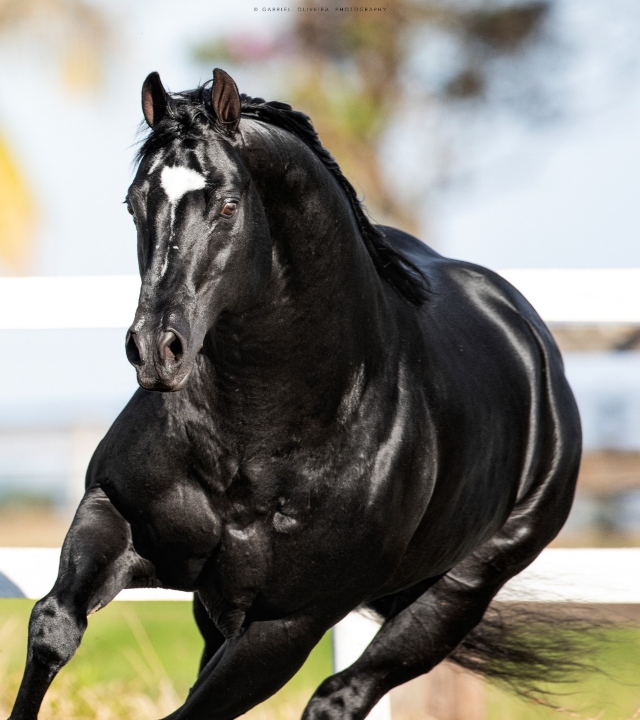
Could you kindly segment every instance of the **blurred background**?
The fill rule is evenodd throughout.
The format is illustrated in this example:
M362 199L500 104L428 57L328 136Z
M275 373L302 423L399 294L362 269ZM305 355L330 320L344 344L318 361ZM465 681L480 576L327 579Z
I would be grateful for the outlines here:
M379 2L212 2L205 0L0 0L0 275L71 275L136 274L135 231L122 201L131 180L140 119L140 85L149 72L157 69L168 89L180 92L210 78L213 66L225 67L245 94L289 102L310 115L324 142L363 197L373 219L410 230L443 253L494 268L640 268L640 4L635 0L387 0ZM0 376L7 379L0 393L0 545L59 545L81 491L86 462L95 446L137 385L123 353L124 330L0 330ZM557 543L565 545L640 545L640 333L637 327L618 325L553 326L585 424L585 455L575 510Z

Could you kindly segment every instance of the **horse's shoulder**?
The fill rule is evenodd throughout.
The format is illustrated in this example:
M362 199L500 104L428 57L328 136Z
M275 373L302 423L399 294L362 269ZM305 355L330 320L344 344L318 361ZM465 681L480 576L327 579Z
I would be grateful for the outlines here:
M87 482L101 484L106 482L129 485L137 480L144 480L145 486L158 488L174 484L179 477L179 469L189 462L193 447L186 434L187 418L176 418L167 406L172 399L166 394L147 391L139 389L134 394L114 422L94 454L88 472Z

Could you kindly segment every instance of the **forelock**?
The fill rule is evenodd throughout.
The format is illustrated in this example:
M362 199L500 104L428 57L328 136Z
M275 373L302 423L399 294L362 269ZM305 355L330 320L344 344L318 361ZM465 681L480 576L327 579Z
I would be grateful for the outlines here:
M151 129L143 140L136 155L136 160L138 164L145 158L177 140L188 143L201 141L213 131L217 130L217 122L214 116L210 103L207 103L207 94L203 86L197 90L168 96L167 113L158 124Z

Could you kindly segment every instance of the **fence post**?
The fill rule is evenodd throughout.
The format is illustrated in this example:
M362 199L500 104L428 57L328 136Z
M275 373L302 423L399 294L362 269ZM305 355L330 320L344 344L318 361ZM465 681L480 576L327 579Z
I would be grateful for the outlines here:
M378 703L368 716L368 720L444 720L486 720L484 683L481 679L448 663L443 663L429 673L393 690ZM355 662L371 641L380 627L378 622L354 611L333 628L333 658L334 672L339 672Z

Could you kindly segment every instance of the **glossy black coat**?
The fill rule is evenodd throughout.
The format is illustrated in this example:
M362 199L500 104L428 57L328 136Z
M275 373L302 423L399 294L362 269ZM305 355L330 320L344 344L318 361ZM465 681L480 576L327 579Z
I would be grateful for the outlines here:
M520 293L492 271L442 257L414 238L394 228L379 228L392 251L425 274L430 298L416 306L383 276L362 236L364 227L338 178L304 137L245 112L231 78L217 70L212 91L169 97L154 73L145 82L142 107L152 130L127 200L137 225L142 291L126 349L142 384L99 446L87 472L87 490L65 542L57 585L33 610L26 673L12 716L16 720L34 720L49 682L77 648L89 613L107 604L123 587L158 586L195 591L195 616L206 642L199 678L176 718L221 720L236 717L275 692L294 674L326 630L357 606L370 606L387 620L359 662L323 683L311 700L304 718L361 718L388 689L433 668L478 624L489 602L504 583L531 562L562 526L571 504L580 456L580 423L558 351L546 327Z

